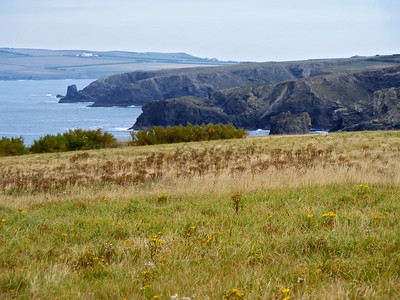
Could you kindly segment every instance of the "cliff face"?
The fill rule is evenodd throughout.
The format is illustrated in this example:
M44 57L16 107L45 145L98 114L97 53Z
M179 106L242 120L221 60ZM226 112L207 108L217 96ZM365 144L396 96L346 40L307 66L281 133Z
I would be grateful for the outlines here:
M281 81L316 75L323 73L321 68L326 64L325 60L320 62L284 63L253 63L220 67L171 70L148 72L134 72L111 76L95 81L81 91L72 95L68 95L60 100L61 103L78 102L94 102L93 106L119 106L142 105L159 100L174 98L185 96L207 97L213 91L230 88Z
M235 126L250 129L264 128L269 130L271 117L287 111L292 114L309 113L313 128L335 130L355 130L381 128L396 128L399 119L398 106L400 79L400 67L394 67L377 70L348 74L332 74L294 80L279 83L217 91L201 101L190 98L184 98L161 101L143 106L143 113L138 119L133 128L149 127L155 125L173 125L190 123L195 124L208 122L206 116L210 116L210 110L213 110L213 119L217 118L222 123L232 122ZM169 123L169 115L182 115L181 122L178 117L173 123ZM191 112L196 110L196 116L203 115L203 119L191 116ZM381 120L380 125L376 125L377 120Z
M62 98L59 102L93 102L93 106L125 106L136 105L140 106L155 101L186 96L206 97L212 92L229 88L263 84L316 76L323 74L327 74L362 71L393 66L400 64L400 55L391 55L389 56L361 57L338 59L328 59L286 62L247 63L204 68L173 69L160 71L139 71L106 77L95 81L82 90Z
M357 105L357 104L344 108L336 110L333 115L333 129L339 129L343 131L379 130L400 130L400 87L396 88L392 88L379 90L374 93L371 103L367 105Z

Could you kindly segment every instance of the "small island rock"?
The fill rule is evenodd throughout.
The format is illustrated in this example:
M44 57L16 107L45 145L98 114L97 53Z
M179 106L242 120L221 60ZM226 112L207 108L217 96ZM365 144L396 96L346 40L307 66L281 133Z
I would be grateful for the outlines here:
M310 133L311 125L311 119L308 113L306 112L299 114L292 115L290 112L284 112L270 118L270 122L271 128L270 133L271 135L292 134L306 134Z

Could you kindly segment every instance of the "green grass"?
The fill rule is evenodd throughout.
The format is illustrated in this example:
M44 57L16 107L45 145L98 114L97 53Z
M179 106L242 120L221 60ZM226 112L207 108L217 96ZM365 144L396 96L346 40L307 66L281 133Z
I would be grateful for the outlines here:
M150 170L149 152L166 154L162 159L170 164L159 167L163 177L135 184L94 181L84 185L66 183L44 191L20 189L18 193L7 194L5 189L0 192L0 298L41 299L155 299L171 299L172 294L196 299L239 299L242 292L245 299L282 299L289 296L293 299L397 299L400 286L400 205L399 172L396 173L399 154L398 132L378 133L347 133L312 136L272 137L158 146L134 147L88 151L89 156L77 160L75 153L30 155L0 159L0 169L11 176L23 166L27 175L34 170L62 178L69 167L86 166L87 175L96 177L95 169L102 169L102 162L110 161L119 162L109 167L106 172L116 172L126 162L143 157ZM176 170L183 161L174 162L171 157L180 149L195 161L212 154L196 155L192 152L211 148L217 147L232 152L210 152L224 162L235 167L246 148L251 159L243 162L249 165L265 158L282 161L247 180L251 171L232 174L229 168L218 173L213 168L201 175L188 173L183 177L176 177ZM310 150L295 152L311 143L324 151L324 160L310 160L304 154L323 155ZM321 181L321 170L335 174ZM290 157L288 150L293 150L303 162ZM46 173L61 166L59 173ZM384 164L387 169L387 175L381 168ZM275 182L280 173L282 181Z

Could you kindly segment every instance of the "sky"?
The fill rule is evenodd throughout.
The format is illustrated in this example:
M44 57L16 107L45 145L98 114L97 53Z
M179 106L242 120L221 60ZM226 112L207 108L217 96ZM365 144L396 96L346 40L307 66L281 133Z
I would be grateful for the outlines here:
M97 51L118 50L137 52L183 52L200 57L215 58L222 60L247 61L281 61L320 58L347 57L355 55L371 55L400 53L400 0L200 0L12 0L0 0L0 47L55 49L76 49Z

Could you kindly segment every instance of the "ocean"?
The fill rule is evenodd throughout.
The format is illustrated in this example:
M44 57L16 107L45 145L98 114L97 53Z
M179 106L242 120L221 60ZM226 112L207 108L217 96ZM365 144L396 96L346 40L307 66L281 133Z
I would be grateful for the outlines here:
M26 81L0 81L0 137L23 137L25 145L29 146L36 139L47 134L55 134L78 128L87 129L96 129L100 128L111 133L119 140L131 140L130 133L128 129L134 124L136 119L141 113L141 107L89 107L90 103L72 103L70 104L58 103L57 94L65 95L68 85L76 84L78 89L82 89L94 80L89 79L85 80L67 79L69 80L48 80Z
M0 137L23 137L26 146L30 146L37 139L47 134L54 134L66 132L70 129L78 129L78 128L95 130L99 128L112 134L119 140L131 140L129 128L134 124L137 118L142 112L141 107L90 107L90 103L58 103L59 99L55 97L58 94L64 95L69 85L76 84L78 89L82 89L96 79L89 79L82 80L72 79L67 79L65 80L30 80L8 81L0 81ZM249 131L249 136L264 136L269 134L269 130L260 130ZM326 131L312 130L311 133L326 133Z

